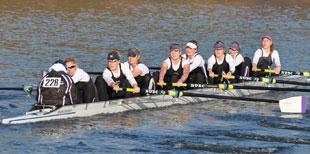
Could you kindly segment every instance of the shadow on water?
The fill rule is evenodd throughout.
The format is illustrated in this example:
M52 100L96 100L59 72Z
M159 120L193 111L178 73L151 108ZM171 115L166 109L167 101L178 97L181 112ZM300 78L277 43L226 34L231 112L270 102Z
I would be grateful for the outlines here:
M225 145L214 144L196 143L188 143L184 141L174 142L166 141L168 142L163 142L159 144L165 145L169 145L175 149L183 149L190 150L195 151L193 150L213 152L220 153L271 153L278 152L284 149L286 147L280 146L275 146L259 147L255 146L251 147L244 147Z
M308 124L303 124L303 122L295 123L297 122L282 122L284 123L278 122L272 122L265 120L261 121L259 121L258 124L259 125L263 127L275 128L282 129L295 130L300 131L304 131L309 132L310 130L310 126L309 128Z

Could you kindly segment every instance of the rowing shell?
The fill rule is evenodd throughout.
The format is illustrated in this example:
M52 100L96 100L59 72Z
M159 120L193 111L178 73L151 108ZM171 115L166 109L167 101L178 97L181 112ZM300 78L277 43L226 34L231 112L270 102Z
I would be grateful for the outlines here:
M194 97L182 97L174 98L168 95L152 95L148 96L138 97L133 98L112 100L113 101L105 101L88 103L69 105L64 106L57 108L53 107L46 107L45 109L35 110L28 112L24 115L5 119L2 120L2 124L14 124L29 123L59 119L62 119L78 117L86 117L95 115L100 114L110 114L123 112L133 110L139 110L153 108L157 108L169 106L177 104L187 104L192 103L207 102L215 99L214 98ZM186 90L192 93L225 95L228 96L244 96L268 92L268 90L255 90L239 89L235 89L224 91L219 89L211 88L204 88L202 89ZM244 85L276 87L292 87L292 85L282 84L269 84L258 82L251 81L237 84L235 85ZM291 78L300 81L300 77L294 76L289 76L284 79Z

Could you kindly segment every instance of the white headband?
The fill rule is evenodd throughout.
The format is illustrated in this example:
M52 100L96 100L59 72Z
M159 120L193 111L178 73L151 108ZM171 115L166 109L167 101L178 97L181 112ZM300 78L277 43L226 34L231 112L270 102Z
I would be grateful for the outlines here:
M186 47L191 47L189 48L196 49L197 47L197 45L193 44L195 43L190 42L186 44Z

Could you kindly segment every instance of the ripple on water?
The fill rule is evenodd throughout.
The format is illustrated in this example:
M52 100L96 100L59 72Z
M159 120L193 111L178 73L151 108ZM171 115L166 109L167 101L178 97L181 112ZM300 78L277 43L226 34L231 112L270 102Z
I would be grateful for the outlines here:
M211 137L225 136L235 138L249 140L261 141L266 142L289 143L298 144L310 144L310 139L301 137L300 136L292 137L287 136L283 137L281 137L273 135L260 135L253 133L241 133L242 130L217 130L215 131L209 132L202 131L198 131L193 134L198 135L203 135Z
M223 145L225 144L220 145L220 143L218 144L214 144L196 143L192 143L183 141L179 141L175 142L166 141L161 143L163 145L169 145L173 148L176 149L180 149L204 151L219 153L271 153L278 152L284 149L286 147L282 146L275 146L257 147L259 146L251 147L242 146L230 145Z
M304 131L308 132L310 131L310 127L306 126L305 127L302 123L294 124L296 125L291 124L287 124L278 122L271 122L264 120L259 122L258 121L258 125L265 127L273 128L286 129L291 130Z

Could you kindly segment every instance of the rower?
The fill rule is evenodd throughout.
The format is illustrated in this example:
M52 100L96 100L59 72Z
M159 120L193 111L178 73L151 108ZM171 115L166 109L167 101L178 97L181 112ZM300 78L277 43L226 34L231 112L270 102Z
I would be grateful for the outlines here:
M252 65L251 61L249 57L243 57L241 54L241 48L238 42L232 42L229 46L229 54L232 56L235 67L235 71L234 75L240 76L244 76L248 77L251 76L251 71ZM230 81L236 82L239 80L232 80Z
M82 99L84 104L85 103L95 102L96 94L96 88L89 75L83 69L79 68L79 67L75 59L73 58L67 58L65 61L65 63L67 67L67 72L68 74L72 79L74 83L78 90L78 96L81 101Z
M226 75L225 79L228 81L228 80L234 72L235 70L235 66L233 60L233 59L230 55L225 53L225 46L223 42L221 41L217 41L214 46L214 53L208 60L208 72L209 76L208 81L209 84L216 84L222 82L221 78L218 78L220 77L214 79L214 74L222 75Z
M71 78L67 73L66 66L63 60L58 60L49 68L49 72L44 76L40 82L38 89L37 98L38 105L49 105L58 106L82 103L82 102L83 101L78 99L78 92Z
M188 77L186 81L186 83L190 83L201 84L205 83L206 81L207 76L205 66L205 62L202 56L197 53L198 51L198 45L197 41L193 40L190 40L186 45L186 54L183 54L182 57L189 61L190 65L190 72Z
M182 52L181 47L179 44L172 44L170 47L170 57L165 60L162 64L159 76L159 85L162 89L163 87L164 82L169 83L177 83L177 87L178 87L182 86L183 82L188 78L190 67L189 61L181 57ZM165 86L164 90L165 89L171 89L174 87L170 86Z
M154 89L155 87L154 79L152 78L150 74L149 69L146 65L141 63L141 57L142 51L137 48L130 48L128 51L128 61L125 62L124 65L129 68L139 87L145 89Z
M133 96L132 93L127 92L123 91L119 91L121 87L122 88L128 88L133 87L135 91L134 93L138 93L140 92L140 88L138 86L136 81L128 67L127 67L123 64L120 63L120 55L117 51L113 51L108 54L107 58L108 62L108 66L104 71L102 75L97 77L95 83L96 86L98 91L99 99L100 101L104 101L112 99L123 98L128 98Z
M254 53L252 72L253 70L253 76L265 76L269 74L262 72L256 72L258 68L263 70L264 69L270 69L273 62L275 62L276 67L275 70L275 74L279 74L281 69L279 54L277 50L274 50L274 46L273 41L271 36L267 35L266 35L262 37L262 48L256 50L255 55Z

